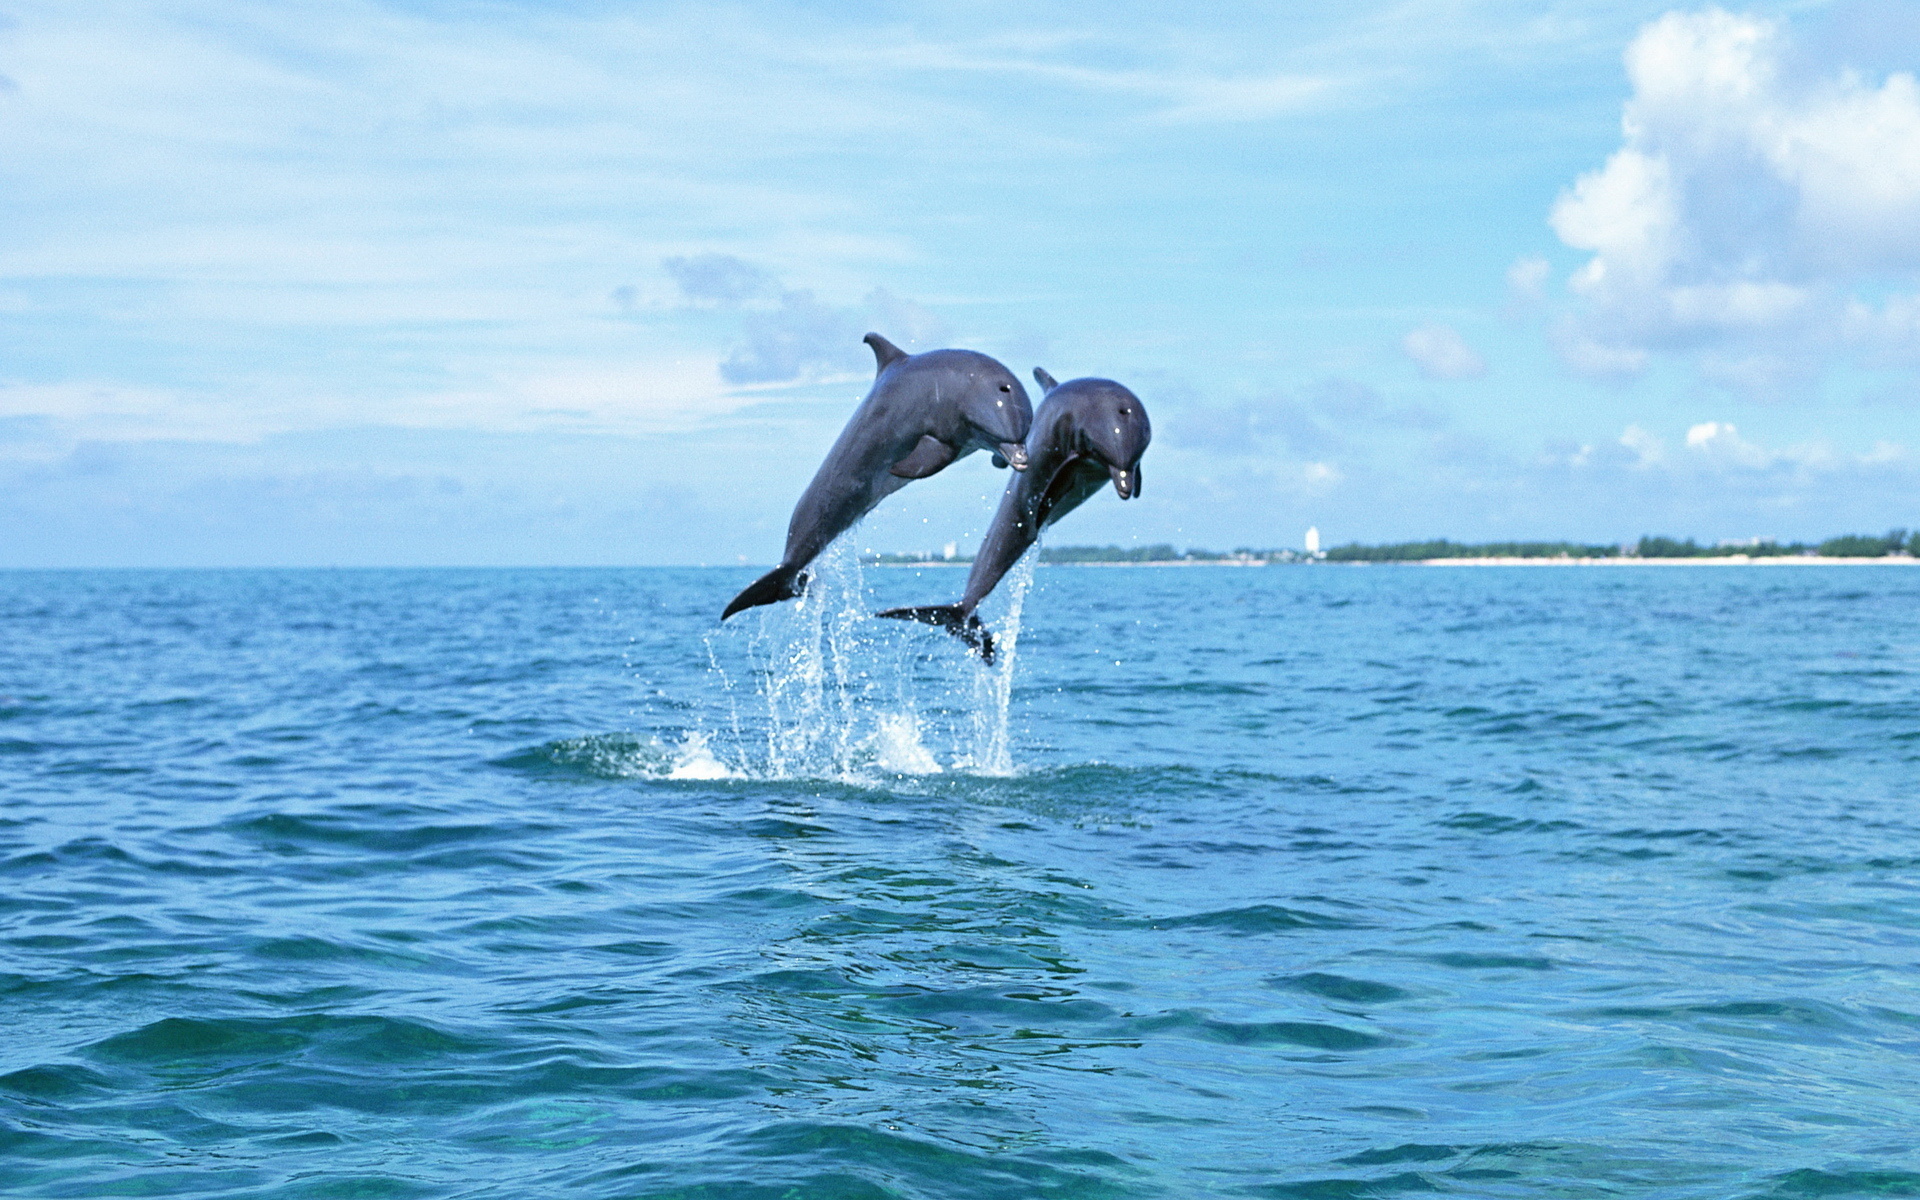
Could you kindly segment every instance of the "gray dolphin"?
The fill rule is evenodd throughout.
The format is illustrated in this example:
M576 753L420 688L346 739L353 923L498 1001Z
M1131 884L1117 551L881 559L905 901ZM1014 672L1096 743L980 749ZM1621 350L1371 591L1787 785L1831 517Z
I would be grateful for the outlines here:
M791 518L781 564L742 591L723 611L722 621L742 610L797 597L807 583L802 571L826 546L884 499L914 479L928 478L959 458L980 449L993 450L995 464L1025 471L1028 456L1023 444L1032 420L1031 404L1022 383L996 359L971 351L945 348L911 356L875 332L862 339L875 351L877 374L873 386L850 419L800 499Z
M878 612L879 617L913 620L939 626L961 638L990 664L994 655L993 641L974 611L1045 529L1098 492L1110 480L1122 501L1140 494L1140 461L1152 434L1145 407L1129 389L1111 380L1085 377L1060 384L1039 367L1033 375L1045 392L1026 443L1028 470L1010 481L994 519L973 562L959 605L900 608Z

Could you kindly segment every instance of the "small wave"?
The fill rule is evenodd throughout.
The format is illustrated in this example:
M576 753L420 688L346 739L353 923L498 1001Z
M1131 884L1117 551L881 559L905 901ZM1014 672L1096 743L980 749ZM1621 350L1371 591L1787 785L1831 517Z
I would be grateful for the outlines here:
M1285 990L1305 992L1345 1003L1380 1003L1409 998L1410 993L1393 985L1332 974L1314 972L1270 981L1274 986Z
M1303 929L1334 930L1365 928L1367 924L1321 913L1269 904L1258 904L1246 907L1158 919L1141 923L1146 927L1157 929L1188 928L1217 928L1229 934L1252 935Z
M744 773L720 760L713 750L707 733L689 729L676 744L628 733L598 734L549 742L494 761L493 765L521 770L550 771L607 779L692 780L704 781L744 778Z
M1791 1198L1860 1195L1912 1197L1920 1195L1920 1173L1902 1170L1881 1170L1827 1171L1805 1168L1791 1171L1777 1177L1771 1190L1761 1195L1765 1198Z
M1442 966L1461 970L1512 969L1544 971L1555 969L1551 959L1539 956L1496 954L1479 954L1460 952L1449 952L1419 956L1426 960Z
M1326 1051L1346 1051L1371 1049L1394 1045L1392 1039L1319 1022L1288 1021L1236 1022L1214 1018L1199 1010L1181 1010L1153 1017L1134 1018L1126 1023L1127 1030L1137 1036L1154 1033L1169 1032L1223 1044L1239 1046L1288 1045Z
M386 1063L430 1060L489 1048L489 1043L444 1031L422 1021L379 1016L315 1014L284 1018L164 1018L95 1043L84 1050L92 1058L114 1063L147 1064L169 1070L211 1062L230 1067L248 1063L279 1063L294 1055L323 1048L338 1060Z

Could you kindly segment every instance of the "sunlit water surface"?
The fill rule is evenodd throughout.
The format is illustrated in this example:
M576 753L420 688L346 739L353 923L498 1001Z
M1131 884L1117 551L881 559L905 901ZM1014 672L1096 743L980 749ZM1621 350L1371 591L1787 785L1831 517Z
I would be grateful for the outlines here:
M1007 583L990 612L1007 653L988 671L934 628L864 618L874 607L953 600L962 572L867 569L836 556L806 602L714 621L751 572L719 570L0 573L0 1192L10 1196L877 1198L883 1197L1920 1196L1920 569L1047 568Z

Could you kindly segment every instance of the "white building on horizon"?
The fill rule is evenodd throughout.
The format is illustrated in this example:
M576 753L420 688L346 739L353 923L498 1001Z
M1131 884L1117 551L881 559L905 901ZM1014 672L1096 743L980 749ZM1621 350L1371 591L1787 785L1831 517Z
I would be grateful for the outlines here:
M1317 555L1321 549L1320 536L1317 527L1309 527L1305 534L1304 541L1304 548L1308 554Z

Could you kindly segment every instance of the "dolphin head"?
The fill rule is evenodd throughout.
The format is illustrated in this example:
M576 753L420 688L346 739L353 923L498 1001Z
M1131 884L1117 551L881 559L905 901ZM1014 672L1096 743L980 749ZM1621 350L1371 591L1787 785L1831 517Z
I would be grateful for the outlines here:
M1016 470L1025 470L1029 460L1025 443L1032 421L1032 408L1027 392L1019 380L999 362L981 355L977 366L968 372L969 382L960 405L962 415L975 430L978 441L984 443Z
M1124 500L1137 496L1141 489L1140 460L1151 439L1151 427L1143 404L1128 388L1109 380L1087 379L1060 386L1076 389L1074 412L1082 452L1106 465L1118 495Z

